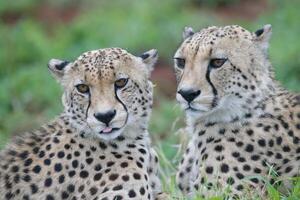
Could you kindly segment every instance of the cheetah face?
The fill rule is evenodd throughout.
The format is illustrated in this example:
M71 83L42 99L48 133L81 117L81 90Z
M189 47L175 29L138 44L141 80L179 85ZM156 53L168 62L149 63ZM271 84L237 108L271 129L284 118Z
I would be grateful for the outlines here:
M140 57L133 56L124 50L117 48L107 48L83 53L78 59L73 62L68 62L55 59L50 60L48 65L50 70L62 85L64 89L63 104L65 108L65 112L69 115L72 121L72 125L84 133L90 134L105 140L111 140L119 136L127 126L146 126L148 118L150 114L152 103L152 83L148 80L150 72L157 59L157 50L151 50L145 53Z
M186 28L183 34L184 40L174 56L175 66L175 70L178 82L178 86L176 98L185 110L188 116L198 117L207 116L214 113L220 115L240 106L246 105L246 97L257 92L261 88L260 82L267 77L267 60L266 51L271 32L271 26L267 25L263 28L253 34L239 26L211 27L204 29L195 34L191 28Z

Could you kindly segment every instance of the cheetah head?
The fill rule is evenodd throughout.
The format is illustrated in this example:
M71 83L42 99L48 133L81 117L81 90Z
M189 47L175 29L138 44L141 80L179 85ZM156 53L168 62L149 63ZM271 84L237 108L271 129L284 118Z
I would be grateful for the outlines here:
M64 107L64 111L71 120L71 124L81 132L98 137L105 140L111 140L121 135L126 128L138 126L143 129L146 128L152 105L152 85L149 80L150 72L158 57L156 50L151 50L143 54L139 57L134 56L122 49L118 48L103 49L85 52L73 62L69 62L56 59L51 59L47 65L54 76L64 88L64 93L62 99Z
M175 66L175 70L178 82L177 99L186 111L187 116L196 119L202 119L214 121L229 121L241 117L249 110L255 99L269 91L272 86L272 74L267 56L268 43L271 35L271 25L266 25L257 31L252 33L237 25L232 26L218 27L209 27L195 33L191 28L185 28L183 35L184 40L174 56Z

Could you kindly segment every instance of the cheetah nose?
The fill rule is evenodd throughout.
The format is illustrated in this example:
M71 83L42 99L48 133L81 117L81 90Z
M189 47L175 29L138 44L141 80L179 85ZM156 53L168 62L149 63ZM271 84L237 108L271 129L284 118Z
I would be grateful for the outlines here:
M182 89L177 92L189 103L193 101L196 97L200 95L201 91L199 90L193 90L191 89L185 90Z
M94 116L98 121L102 122L108 126L111 121L115 116L116 114L116 110L111 110L109 111L104 113L100 113L100 112L94 114Z

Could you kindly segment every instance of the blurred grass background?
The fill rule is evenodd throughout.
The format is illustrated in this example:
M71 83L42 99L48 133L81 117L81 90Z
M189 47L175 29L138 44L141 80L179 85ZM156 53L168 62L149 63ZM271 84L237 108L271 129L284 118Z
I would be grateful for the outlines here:
M177 151L180 134L175 134L184 124L183 115L179 108L174 100L175 90L175 82L172 66L172 57L181 40L181 34L184 26L192 26L196 30L211 25L217 25L238 24L254 31L269 23L273 25L273 35L270 48L270 57L275 68L277 78L286 87L293 91L300 91L300 44L299 40L300 30L299 22L300 16L300 0L283 1L279 0L166 0L149 0L145 1L135 0L126 1L122 0L88 0L62 0L58 1L42 0L26 0L14 1L0 0L0 123L0 148L6 144L11 135L36 128L42 123L52 118L62 110L61 101L61 89L48 72L46 64L50 58L59 58L69 60L73 60L84 51L112 46L124 48L137 55L151 48L159 49L160 58L153 75L153 80L156 85L155 92L155 103L150 130L154 139L154 143L164 152L165 159L173 161Z

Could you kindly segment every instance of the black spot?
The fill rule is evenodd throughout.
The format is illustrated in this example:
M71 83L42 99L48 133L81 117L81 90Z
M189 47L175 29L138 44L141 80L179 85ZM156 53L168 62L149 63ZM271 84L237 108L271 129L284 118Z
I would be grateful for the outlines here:
M84 170L82 171L81 171L79 175L80 175L81 178L87 178L89 175L88 171Z
M119 165L123 168L124 168L128 167L128 163L127 162L123 162Z
M247 144L247 147L246 145L245 151L249 152L253 152L254 148L252 144Z
M229 166L227 164L223 163L222 165L221 163L221 172L226 173L229 171Z
M258 168L254 168L254 172L257 173L261 173L261 169Z
M54 197L51 195L47 195L46 198L46 200L54 200Z
M54 165L54 169L56 172L60 172L62 169L62 165L59 163L58 163Z
M266 143L264 139L259 139L258 142L259 146L264 147L266 146Z
M19 156L20 158L25 160L28 156L29 154L29 152L27 151L23 151L23 152L19 154Z
M219 132L219 134L224 135L226 131L225 129L220 129Z
M243 166L243 170L246 171L250 171L251 169L250 165L246 164Z
M244 145L244 143L240 141L236 143L237 147L240 147Z
M67 188L68 192L70 192L71 193L75 191L75 186L72 184L70 184L70 186L69 184Z
M242 179L244 178L244 175L240 173L236 173L237 178Z
M141 152L142 154L146 154L146 150L141 148L140 147L139 152Z
M137 161L136 163L139 168L143 168L143 165L139 162Z
M282 159L282 155L280 153L276 153L275 157L278 159Z
M62 151L59 151L57 154L58 159L59 158L63 158L65 155L66 154Z
M47 178L44 183L45 188L46 187L50 187L52 184L52 178Z
M90 193L91 195L95 195L98 191L99 190L95 187L91 187L93 188L90 188Z
M239 158L240 154L239 152L234 152L233 151L232 156L237 158L238 156Z
M107 145L105 143L101 142L99 142L99 145L101 149L105 150L107 147Z
M61 194L61 198L63 199L67 199L69 196L69 194L65 191L64 190Z
M243 185L239 185L235 188L240 191L244 189Z
M144 187L141 187L140 190L139 190L141 195L144 195L145 194L145 190Z
M31 158L29 158L25 160L24 165L26 167L31 165L33 161Z
M14 165L13 167L12 165L11 172L15 173L19 171L19 167L16 165Z
M129 180L129 176L127 175L123 175L122 178L123 181L127 182Z
M200 130L202 131L199 131L198 135L200 136L205 134L205 130Z
M282 141L282 138L281 137L277 137L276 139L276 143L277 145L281 145Z
M77 160L73 160L72 162L72 166L73 168L77 168L78 166L78 161Z
M256 178L250 178L250 182L251 181L254 183L258 183L260 181Z
M69 176L70 177L76 176L75 175L76 173L73 169L71 172L70 170L68 174Z
M256 155L252 155L251 158L254 162L255 161L259 160L260 156L255 154Z
M273 147L274 143L274 142L271 138L268 143L270 147Z
M212 174L213 172L213 167L212 166L208 166L206 167L206 171L208 174Z
M95 181L97 181L101 179L102 175L102 173L97 173L96 175L95 173L94 180Z
M128 195L130 198L134 198L136 195L135 191L134 190L130 190L128 193Z
M290 152L290 150L291 150L289 146L285 145L286 146L282 146L284 147L282 148L284 152Z
M41 170L41 166L37 165L33 167L32 171L37 174L40 173Z
M285 169L285 173L290 173L288 172L292 171L293 168L290 166L289 166Z
M100 164L96 164L98 165L95 165L94 169L95 171L99 171L103 168L102 167Z
M51 160L49 159L45 159L44 162L45 165L50 165L51 164Z
M107 167L110 167L114 165L116 163L112 161L110 161L107 163Z
M141 179L141 175L137 173L134 173L133 175L134 179L138 180Z
M114 181L119 177L119 175L114 173L109 176L109 180Z
M60 175L58 180L60 184L64 182L65 178L65 176L64 175Z
M218 145L216 146L215 147L215 151L220 152L224 150L224 147L222 145Z
M30 186L32 194L34 194L38 192L38 188L35 184L31 184Z
M24 181L26 182L30 182L31 180L31 176L27 175L26 174L23 178Z
M123 186L122 185L118 185L114 187L113 186L112 190L117 191L118 190L122 190L123 188Z

